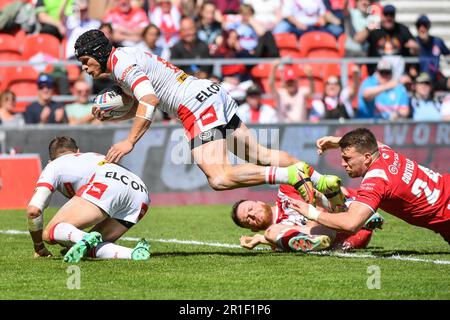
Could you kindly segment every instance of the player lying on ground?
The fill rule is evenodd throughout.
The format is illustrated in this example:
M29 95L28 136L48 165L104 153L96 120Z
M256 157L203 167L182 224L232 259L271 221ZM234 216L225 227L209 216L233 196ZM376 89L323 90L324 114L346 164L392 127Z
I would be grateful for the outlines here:
M51 244L58 243L66 247L71 247L64 257L65 262L78 262L89 250L92 257L107 259L117 258L122 259L145 260L151 257L149 245L143 238L133 250L113 243L145 216L150 201L147 188L140 178L124 168L115 164L106 163L103 155L92 153L80 153L76 143L71 137L56 137L49 144L50 161L43 171L37 183L35 192L27 208L27 214L29 230L34 244L35 256L52 256L45 246L43 240ZM70 200L64 205L60 209L43 231L43 211L48 205L52 194L56 189ZM91 232L87 233L81 230L93 226Z
M133 47L114 48L100 30L90 30L80 35L75 44L75 55L82 64L82 69L95 79L110 77L119 85L125 94L137 100L137 106L121 119L134 118L134 122L126 139L115 144L108 151L106 161L117 162L125 155L131 152L137 142L150 127L156 106L174 117L179 118L184 127L194 160L206 176L211 187L216 190L225 190L263 184L289 184L294 186L309 203L314 199L313 183L317 187L322 188L321 192L327 195L340 191L339 182L329 180L325 183L318 172L313 176L308 175L309 166L283 151L267 149L259 144L248 128L244 125L236 114L238 106L223 88L211 81L190 76L174 65L155 55ZM228 159L228 150L242 159L253 162L232 166ZM101 111L98 106L94 106L93 113L99 120L105 120L105 111Z
M301 201L292 200L290 207L296 210L307 218L333 229L355 233L362 227L367 219L379 208L413 225L429 229L439 234L450 244L450 174L440 174L422 166L390 148L378 142L370 129L360 128L349 132L342 137L327 136L316 141L319 154L334 148L341 147L342 165L351 178L363 177L355 199L350 206L348 212L344 214L332 214Z
M313 221L309 221L296 211L288 207L291 199L303 201L297 191L289 185L280 185L276 203L273 207L261 201L242 200L234 204L232 211L232 219L240 227L249 229L256 232L265 230L264 234L256 234L252 236L241 236L240 241L242 247L251 249L260 244L270 245L272 248L284 251L304 252L315 251L329 248L345 250L365 248L368 244L375 228L380 228L384 221L378 213L372 215L361 230L354 235L346 233L338 233ZM348 196L346 204L338 208L333 208L322 194L316 191L316 205L329 211L346 210L346 205L351 202L350 193L344 188Z

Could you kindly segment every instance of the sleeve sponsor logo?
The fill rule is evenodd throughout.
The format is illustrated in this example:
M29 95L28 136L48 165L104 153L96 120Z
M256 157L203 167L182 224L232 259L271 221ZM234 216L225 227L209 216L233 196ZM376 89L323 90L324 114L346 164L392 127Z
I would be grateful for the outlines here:
M374 183L364 183L360 185L360 189L363 190L369 191L373 191L376 184Z
M120 81L122 81L123 82L130 71L135 67L136 67L136 64L135 64L128 66L122 73L121 78L120 76Z

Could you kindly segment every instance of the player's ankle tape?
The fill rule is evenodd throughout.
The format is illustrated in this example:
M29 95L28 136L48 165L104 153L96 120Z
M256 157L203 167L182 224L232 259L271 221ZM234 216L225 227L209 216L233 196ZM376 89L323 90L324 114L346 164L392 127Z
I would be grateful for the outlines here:
M91 248L91 245L88 243L90 242L88 242L84 239L80 240L85 244L88 250L92 249Z
M341 191L339 190L334 192L326 194L325 195L327 199L330 199L334 197L340 193Z
M309 178L305 178L303 179L302 179L295 184L294 187L296 189L300 188L301 186L307 182L309 182L312 180Z

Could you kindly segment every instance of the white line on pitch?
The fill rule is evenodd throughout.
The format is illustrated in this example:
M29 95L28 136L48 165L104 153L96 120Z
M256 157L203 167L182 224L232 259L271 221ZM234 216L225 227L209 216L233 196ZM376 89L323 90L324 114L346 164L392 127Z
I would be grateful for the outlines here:
M406 257L398 255L394 255L387 257L380 257L375 255L369 254L361 254L340 252L324 251L319 252L312 252L308 254L321 255L336 257L349 258L358 258L383 259L404 261L417 262L421 262L438 264L443 265L450 265L450 260L435 260L429 259L417 258L410 256ZM233 248L231 249L241 248L241 245L219 243L217 242L206 242L189 240L167 239L151 239L146 239L151 242L172 243L190 245L207 246L225 248ZM0 230L0 234L11 234L16 235L29 234L29 231L13 230ZM130 241L138 241L142 238L134 237L123 237L119 240Z

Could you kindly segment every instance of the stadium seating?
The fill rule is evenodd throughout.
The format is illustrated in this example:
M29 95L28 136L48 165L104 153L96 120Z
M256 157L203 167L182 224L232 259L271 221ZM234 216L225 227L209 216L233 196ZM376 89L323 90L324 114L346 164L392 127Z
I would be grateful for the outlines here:
M338 42L334 36L329 33L320 31L313 31L304 34L300 37L299 44L301 56L305 58L342 58L343 56L342 50L339 50ZM312 64L313 69L322 73L324 79L331 75L339 76L340 74L338 64L328 63L326 64L322 63L320 64Z
M38 76L38 72L32 67L28 66L20 66L16 67L10 67L4 68L4 77L6 85L12 91L19 97L36 97L38 90L36 80ZM16 106L15 112L23 112L26 106L30 102L18 102Z
M254 80L260 85L264 92L268 93L270 92L269 83L269 76L272 68L272 64L258 64L251 70L251 74ZM307 76L304 71L304 65L285 65L284 68L288 68L292 70L297 76L299 82L299 86L305 87L309 87L309 81ZM324 82L322 72L319 68L313 68L313 76L315 87L315 91L319 93L323 93ZM282 82L283 78L282 67L276 72L275 87L278 88L282 86Z
M299 58L301 56L300 52L298 48L298 43L296 35L292 33L282 33L280 34L274 34L275 41L280 53L280 56L283 57Z
M338 45L337 41L335 37L329 33L321 31L312 31L304 34L300 37L299 42L299 46L302 57L313 57L320 53L320 56L323 57L327 54L336 55L340 56Z
M16 39L13 35L0 33L0 61L20 60L22 59L22 55L20 49L20 47Z
M324 85L324 78L322 73L320 69L318 68L314 68L312 63L310 65L312 68L312 75L314 82L315 93L323 93ZM295 71L297 75L299 81L299 85L303 87L309 87L309 81L307 76L304 70L304 65L297 64L297 65L292 66Z
M77 65L66 65L66 69L68 74L68 79L71 83L74 82L80 78L81 72L81 68Z
M272 69L272 65L270 64L258 64L251 69L251 75L256 83L262 88L263 92L268 93L270 92L269 81L269 79L270 73Z
M7 88L6 85L6 68L4 67L0 67L0 92L1 92Z
M345 44L347 37L348 36L344 33L340 35L338 39L338 50L340 54L341 57L344 57L345 55Z
M59 60L61 56L61 45L59 40L55 37L51 35L47 34L35 34L33 35L29 35L25 37L23 52L24 58L28 60L36 54L41 53L51 56Z

